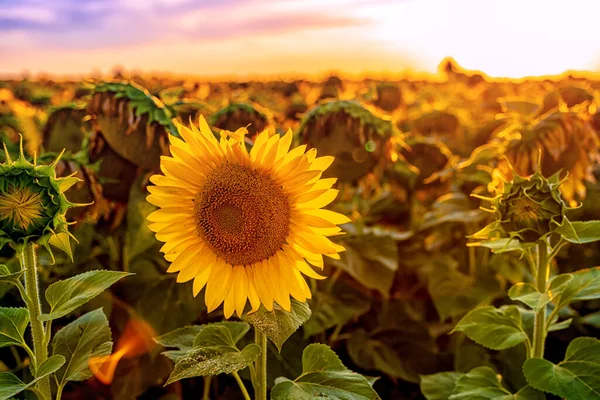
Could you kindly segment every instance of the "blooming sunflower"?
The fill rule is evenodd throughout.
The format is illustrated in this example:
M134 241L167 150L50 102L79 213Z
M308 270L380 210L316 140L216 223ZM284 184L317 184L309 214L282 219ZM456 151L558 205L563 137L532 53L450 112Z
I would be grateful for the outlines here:
M164 244L161 250L171 264L167 272L178 272L177 282L193 281L193 292L196 296L206 285L205 300L209 313L224 303L224 313L227 319L236 311L240 317L248 300L254 312L263 304L268 311L272 310L274 301L288 312L291 306L290 296L301 302L312 296L303 276L322 279L310 266L323 268L323 255L336 259L344 248L330 241L327 236L339 234L341 230L337 225L350 222L346 216L322 208L334 200L339 191L331 188L336 178L321 179L322 173L334 160L332 156L317 157L315 148L305 152L306 146L299 146L290 151L292 132L270 136L267 130L257 136L252 149L248 152L244 144L245 127L234 132L222 131L220 141L215 138L204 118L200 117L199 128L178 126L182 140L170 135L171 157L163 156L161 160L162 175L152 175L147 200L160 208L148 216L149 227Z

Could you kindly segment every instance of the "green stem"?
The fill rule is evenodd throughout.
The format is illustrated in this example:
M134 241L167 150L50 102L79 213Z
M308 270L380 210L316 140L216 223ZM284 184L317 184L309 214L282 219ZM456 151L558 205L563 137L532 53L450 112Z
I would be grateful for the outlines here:
M540 293L545 293L547 289L547 284L549 276L548 246L545 239L538 242L537 248L538 252L538 258L536 276L536 287ZM547 333L546 324L546 307L542 307L542 309L536 312L534 324L533 351L532 357L543 358L544 354L544 346Z
M64 385L60 385L60 383L57 388L56 399L54 400L61 400L63 388L64 388Z
M208 375L210 376L205 376L204 379L203 393L202 400L210 400L210 390L211 386L212 376Z
M37 373L37 368L47 359L48 355L47 346L45 346L45 333L43 323L38 319L41 312L41 306L39 292L35 245L29 244L20 254L21 267L25 270L25 289L29 300L27 306L30 317L31 328L34 347L35 361L34 365ZM46 377L40 380L39 387L40 391L47 400L51 398L49 378Z
M251 400L251 399L247 390L237 371L234 371L232 374L235 379L237 382L241 390L245 400Z
M261 347L261 353L255 364L255 380L253 383L255 391L255 400L267 400L267 336L255 328L255 343Z

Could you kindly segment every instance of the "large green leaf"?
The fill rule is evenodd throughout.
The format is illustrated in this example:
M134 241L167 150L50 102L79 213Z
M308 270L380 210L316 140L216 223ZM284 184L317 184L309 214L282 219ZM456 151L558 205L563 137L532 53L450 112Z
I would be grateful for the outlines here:
M531 358L524 363L523 370L530 385L539 390L545 391L569 400L600 400L600 340L593 338L581 337L573 340L568 346L564 360L557 365L547 360L539 358Z
M291 307L291 311L287 312L277 305L275 305L272 311L266 310L263 306L257 311L251 314L242 315L242 319L254 326L254 328L266 335L277 347L280 352L284 342L304 323L311 317L311 311L307 303L302 303L292 299Z
M245 368L257 359L261 351L260 346L253 344L249 344L241 351L236 347L235 342L245 335L249 328L248 324L237 322L226 322L201 326L193 341L193 347L188 350L184 350L176 359L175 367L168 380L166 385L179 380L192 377L215 375L237 371ZM180 345L184 340L170 340Z
M557 307L562 308L574 301L591 300L600 298L600 267L588 268L590 269L579 270L570 274L572 278L568 283L560 295L556 297L556 301ZM553 279L556 279L561 276L559 275Z
M22 382L18 377L11 373L7 372L0 373L0 400L5 400L35 385L38 381L56 371L65 363L65 358L59 355L55 355L50 357L39 366L35 379L27 383Z
M29 314L27 308L0 308L0 348L3 347L13 345L21 346L25 345L24 332L29 322Z
M502 350L516 345L526 340L527 336L522 326L520 313L516 306L511 306L504 308L498 309L491 306L485 306L473 310L463 317L455 327L452 332L461 331L465 333L470 339L483 346L495 350Z
M421 391L427 400L447 400L454 390L457 380L465 374L454 371L443 372L427 375L421 375L420 386Z
M452 317L461 317L474 308L489 301L502 292L500 282L493 276L468 276L458 270L459 264L450 255L437 257L426 263L420 270L426 277L430 294L441 321L444 321Z
M565 221L561 226L557 227L554 231L562 236L566 240L570 242L579 244L588 243L600 240L600 221L579 221L571 222L565 219Z
M303 330L305 338L313 336L335 326L346 324L349 321L362 315L368 311L371 305L369 301L348 287L346 287L342 290L333 293L323 292L318 292L313 295L313 299L311 303L312 314L309 320L303 326Z
M132 275L131 273L105 270L95 270L86 272L50 285L46 291L45 296L51 308L50 313L40 315L39 320L44 321L56 319L68 314L98 295L113 284L126 276Z
M562 274L554 277L549 283L547 291L543 293L539 292L536 287L529 283L525 283L521 282L513 285L509 291L509 295L512 300L520 301L527 305L537 312L547 305L551 301L564 292L567 288L569 283L572 279L572 274Z
M398 267L398 260L397 241L389 236L379 236L372 234L351 237L345 240L341 244L345 247L346 251L341 253L339 260L328 259L327 261L336 267L342 269L358 281L367 288L376 290L387 298L395 277L395 272Z
M65 356L66 364L56 373L56 377L60 385L64 385L65 381L81 381L93 376L88 366L88 359L91 357L106 356L110 354L112 350L111 332L106 317L101 308L87 313L65 326L56 333L52 342L53 354Z
M337 400L371 400L380 399L367 379L362 375L352 372L345 367L337 356L328 346L321 344L311 344L305 348L302 358L303 371L301 375L293 381L286 378L278 378L271 392L271 400L311 400L318 398Z
M510 395L510 392L502 386L495 371L488 367L477 367L461 377L457 380L453 391L448 400L476 400L499 399L506 395Z

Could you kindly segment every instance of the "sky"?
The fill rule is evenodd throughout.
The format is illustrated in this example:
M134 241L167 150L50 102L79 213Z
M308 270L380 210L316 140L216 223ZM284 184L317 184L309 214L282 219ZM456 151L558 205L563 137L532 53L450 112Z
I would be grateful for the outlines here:
M312 75L338 71L352 74L385 73L395 74L407 69L434 73L442 59L450 56L466 69L480 70L491 76L516 78L556 74L569 70L600 70L600 36L597 32L597 17L600 13L600 0L248 0L0 0L0 75L19 74L23 72L77 75L111 71L117 64L128 70L208 76L261 76Z

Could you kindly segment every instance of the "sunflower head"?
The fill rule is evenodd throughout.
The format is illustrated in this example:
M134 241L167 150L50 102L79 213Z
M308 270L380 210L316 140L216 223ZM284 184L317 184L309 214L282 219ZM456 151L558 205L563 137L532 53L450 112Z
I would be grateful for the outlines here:
M178 135L177 130L173 124L171 111L156 97L150 94L148 90L133 83L120 82L98 83L93 87L94 93L88 105L87 110L92 117L97 131L101 132L105 140L119 155L137 166L151 170L158 170L160 156L168 153L167 148L167 134Z
M51 254L50 244L55 246L70 254L69 237L73 237L68 230L68 224L64 215L69 209L78 205L67 200L63 192L80 180L73 176L57 178L55 169L60 159L60 155L51 165L37 165L35 158L33 163L28 162L24 155L21 141L19 158L13 162L5 146L6 163L0 164L0 247L9 244L18 251L30 243L37 243L46 247Z
M356 182L374 170L381 160L383 162L384 145L392 132L392 125L390 121L377 116L357 102L343 100L326 102L314 108L305 115L298 130L304 143L327 155L335 156L335 161L331 169L327 172L327 176L334 176L345 182Z
M326 238L342 231L337 225L350 221L342 215L322 208L335 199L338 190L331 189L336 179L321 179L323 172L333 161L333 156L317 157L314 148L305 153L306 145L291 149L292 131L281 136L264 131L257 136L249 152L245 144L246 128L240 128L234 132L222 131L218 141L204 119L200 116L199 127L178 125L182 139L170 136L172 157L163 157L161 161L162 174L152 176L147 200L160 208L148 216L149 227L164 244L161 250L171 265L167 272L178 272L177 282L193 281L193 292L196 296L206 285L205 301L210 312L223 303L225 316L230 317L234 311L240 316L249 300L253 312L262 304L271 311L275 302L289 312L291 305L290 296L301 302L312 296L303 275L318 279L324 278L314 271L312 267L323 268L323 255L337 259L343 248Z
M491 185L495 187L496 194L494 198L480 197L491 202L491 210L486 210L494 213L495 221L490 225L474 235L472 238L487 239L493 236L516 238L523 242L535 242L550 233L553 229L562 224L566 212L569 208L563 200L559 188L561 182L558 173L546 179L539 171L526 178L520 176L513 170L511 181L505 181L497 169L494 173L494 179Z
M246 103L233 103L217 111L212 117L211 124L219 129L234 131L243 125L248 128L249 137L254 137L272 124L272 117L267 110L263 109L257 105Z

